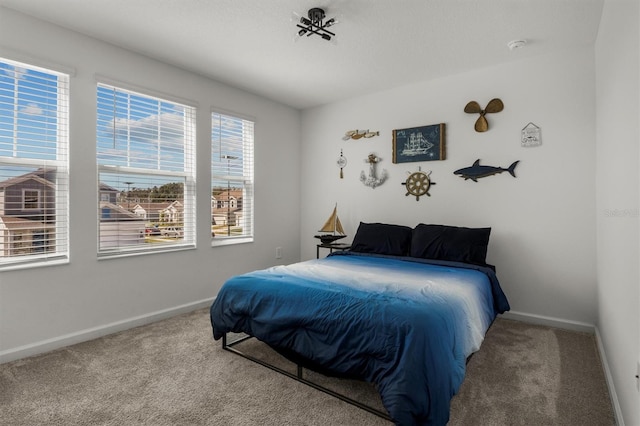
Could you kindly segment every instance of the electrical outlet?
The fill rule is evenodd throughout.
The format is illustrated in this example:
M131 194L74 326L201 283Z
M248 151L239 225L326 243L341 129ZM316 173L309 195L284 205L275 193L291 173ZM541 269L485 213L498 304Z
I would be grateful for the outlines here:
M276 259L281 259L282 257L282 248L280 247L276 247L275 251L275 255Z

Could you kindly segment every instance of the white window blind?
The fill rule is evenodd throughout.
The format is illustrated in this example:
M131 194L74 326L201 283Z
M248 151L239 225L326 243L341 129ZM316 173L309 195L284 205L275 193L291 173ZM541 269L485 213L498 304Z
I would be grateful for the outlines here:
M24 264L28 265L68 259L68 117L69 75L18 62L0 58L0 268Z
M254 215L253 203L254 137L254 122L244 118L213 112L211 140L212 148L211 171L212 178L211 187L211 202L212 234L213 240L224 240L232 242L243 242L252 240Z
M135 92L99 83L97 89L97 162L99 174L98 201L99 255L133 254L179 247L195 247L195 108Z

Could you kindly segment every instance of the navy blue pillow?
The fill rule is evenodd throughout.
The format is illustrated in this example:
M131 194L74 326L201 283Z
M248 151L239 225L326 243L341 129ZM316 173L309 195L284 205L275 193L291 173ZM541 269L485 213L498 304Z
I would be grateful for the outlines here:
M400 256L405 256L409 254L413 229L407 226L377 223L360 223L350 249L352 252L373 253Z
M411 257L462 262L485 266L487 250L491 228L470 228L440 225L419 224L413 230L410 253Z

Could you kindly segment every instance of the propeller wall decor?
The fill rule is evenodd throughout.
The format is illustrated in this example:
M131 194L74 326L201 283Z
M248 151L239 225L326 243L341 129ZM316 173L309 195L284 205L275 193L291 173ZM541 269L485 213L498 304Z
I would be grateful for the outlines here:
M486 113L496 113L502 111L504 108L504 104L499 98L495 98L490 100L485 109L482 109L479 104L475 101L471 101L465 106L464 111L467 113L479 113L480 115L476 121L474 127L477 132L486 132L489 128L487 120L485 116Z

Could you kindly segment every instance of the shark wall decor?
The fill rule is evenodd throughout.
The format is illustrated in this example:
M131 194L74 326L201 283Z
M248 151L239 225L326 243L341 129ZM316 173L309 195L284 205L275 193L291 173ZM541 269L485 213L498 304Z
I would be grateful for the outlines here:
M456 175L460 176L466 180L470 179L477 183L477 179L501 173L505 171L509 172L514 178L516 177L515 173L515 169L520 160L518 160L512 163L508 168L496 167L492 166L480 165L480 158L474 162L472 166L464 168L459 169L453 172Z

